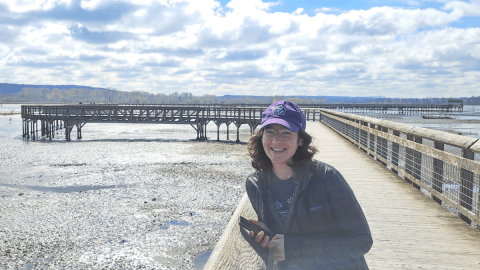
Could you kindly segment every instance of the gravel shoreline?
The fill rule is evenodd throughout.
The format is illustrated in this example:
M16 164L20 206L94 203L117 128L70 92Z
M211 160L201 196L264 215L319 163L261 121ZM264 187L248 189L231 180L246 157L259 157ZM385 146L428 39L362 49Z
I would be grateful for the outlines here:
M184 140L184 141L152 139L102 139L66 142L22 142L17 136L15 144L8 143L8 138L0 143L0 269L194 269L193 259L197 255L214 248L244 192L245 177L252 170L244 143ZM152 125L141 126L133 125L137 135L152 129ZM178 131L163 136L178 137ZM246 141L248 133L243 132L241 140ZM102 126L92 127L100 132Z

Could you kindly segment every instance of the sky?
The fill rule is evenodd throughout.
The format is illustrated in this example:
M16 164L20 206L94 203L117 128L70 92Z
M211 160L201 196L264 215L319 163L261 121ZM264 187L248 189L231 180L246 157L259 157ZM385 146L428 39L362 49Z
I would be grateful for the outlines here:
M379 96L396 98L453 97L480 96L480 0L463 1L433 0L390 0L344 1L282 0L270 2L258 0L47 0L0 0L0 82L31 84L74 84L105 88L110 87L124 91L144 91L155 93L189 92L195 95L296 95L319 96Z

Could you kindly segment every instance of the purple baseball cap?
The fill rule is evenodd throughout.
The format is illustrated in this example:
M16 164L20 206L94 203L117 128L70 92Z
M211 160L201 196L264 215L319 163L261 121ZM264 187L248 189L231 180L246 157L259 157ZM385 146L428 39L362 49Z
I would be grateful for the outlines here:
M298 132L299 129L305 130L306 126L306 120L304 115L300 109L295 103L286 100L283 100L272 103L263 113L262 116L262 122L260 128L261 129L266 126L272 124L279 124L284 126L293 132Z

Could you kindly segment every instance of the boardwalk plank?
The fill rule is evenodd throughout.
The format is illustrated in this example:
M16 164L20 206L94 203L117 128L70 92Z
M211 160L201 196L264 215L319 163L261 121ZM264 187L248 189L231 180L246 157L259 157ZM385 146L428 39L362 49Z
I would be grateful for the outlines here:
M480 232L467 224L396 175L323 124L316 122L309 122L307 130L315 138L314 143L320 151L316 158L333 166L339 170L351 186L365 214L371 228L374 244L370 252L365 256L370 269L480 269Z

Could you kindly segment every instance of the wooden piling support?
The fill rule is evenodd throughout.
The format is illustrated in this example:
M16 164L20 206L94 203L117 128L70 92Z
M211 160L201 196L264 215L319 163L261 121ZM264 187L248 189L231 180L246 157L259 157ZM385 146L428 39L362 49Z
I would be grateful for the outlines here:
M227 127L227 140L229 140L229 127L230 123L228 122L226 123Z
M237 125L237 137L236 142L240 142L239 137L239 129L241 124Z
M45 126L45 122L44 120L40 120L41 130L41 137L44 137L46 135Z
M35 141L36 140L35 127L35 121L32 120L31 122L32 130L32 141Z
M82 139L81 131L82 125L81 127L81 123L77 124L76 123L77 133L77 139Z
M207 126L208 122L205 122L204 126L205 130L204 135L204 139L207 139Z

